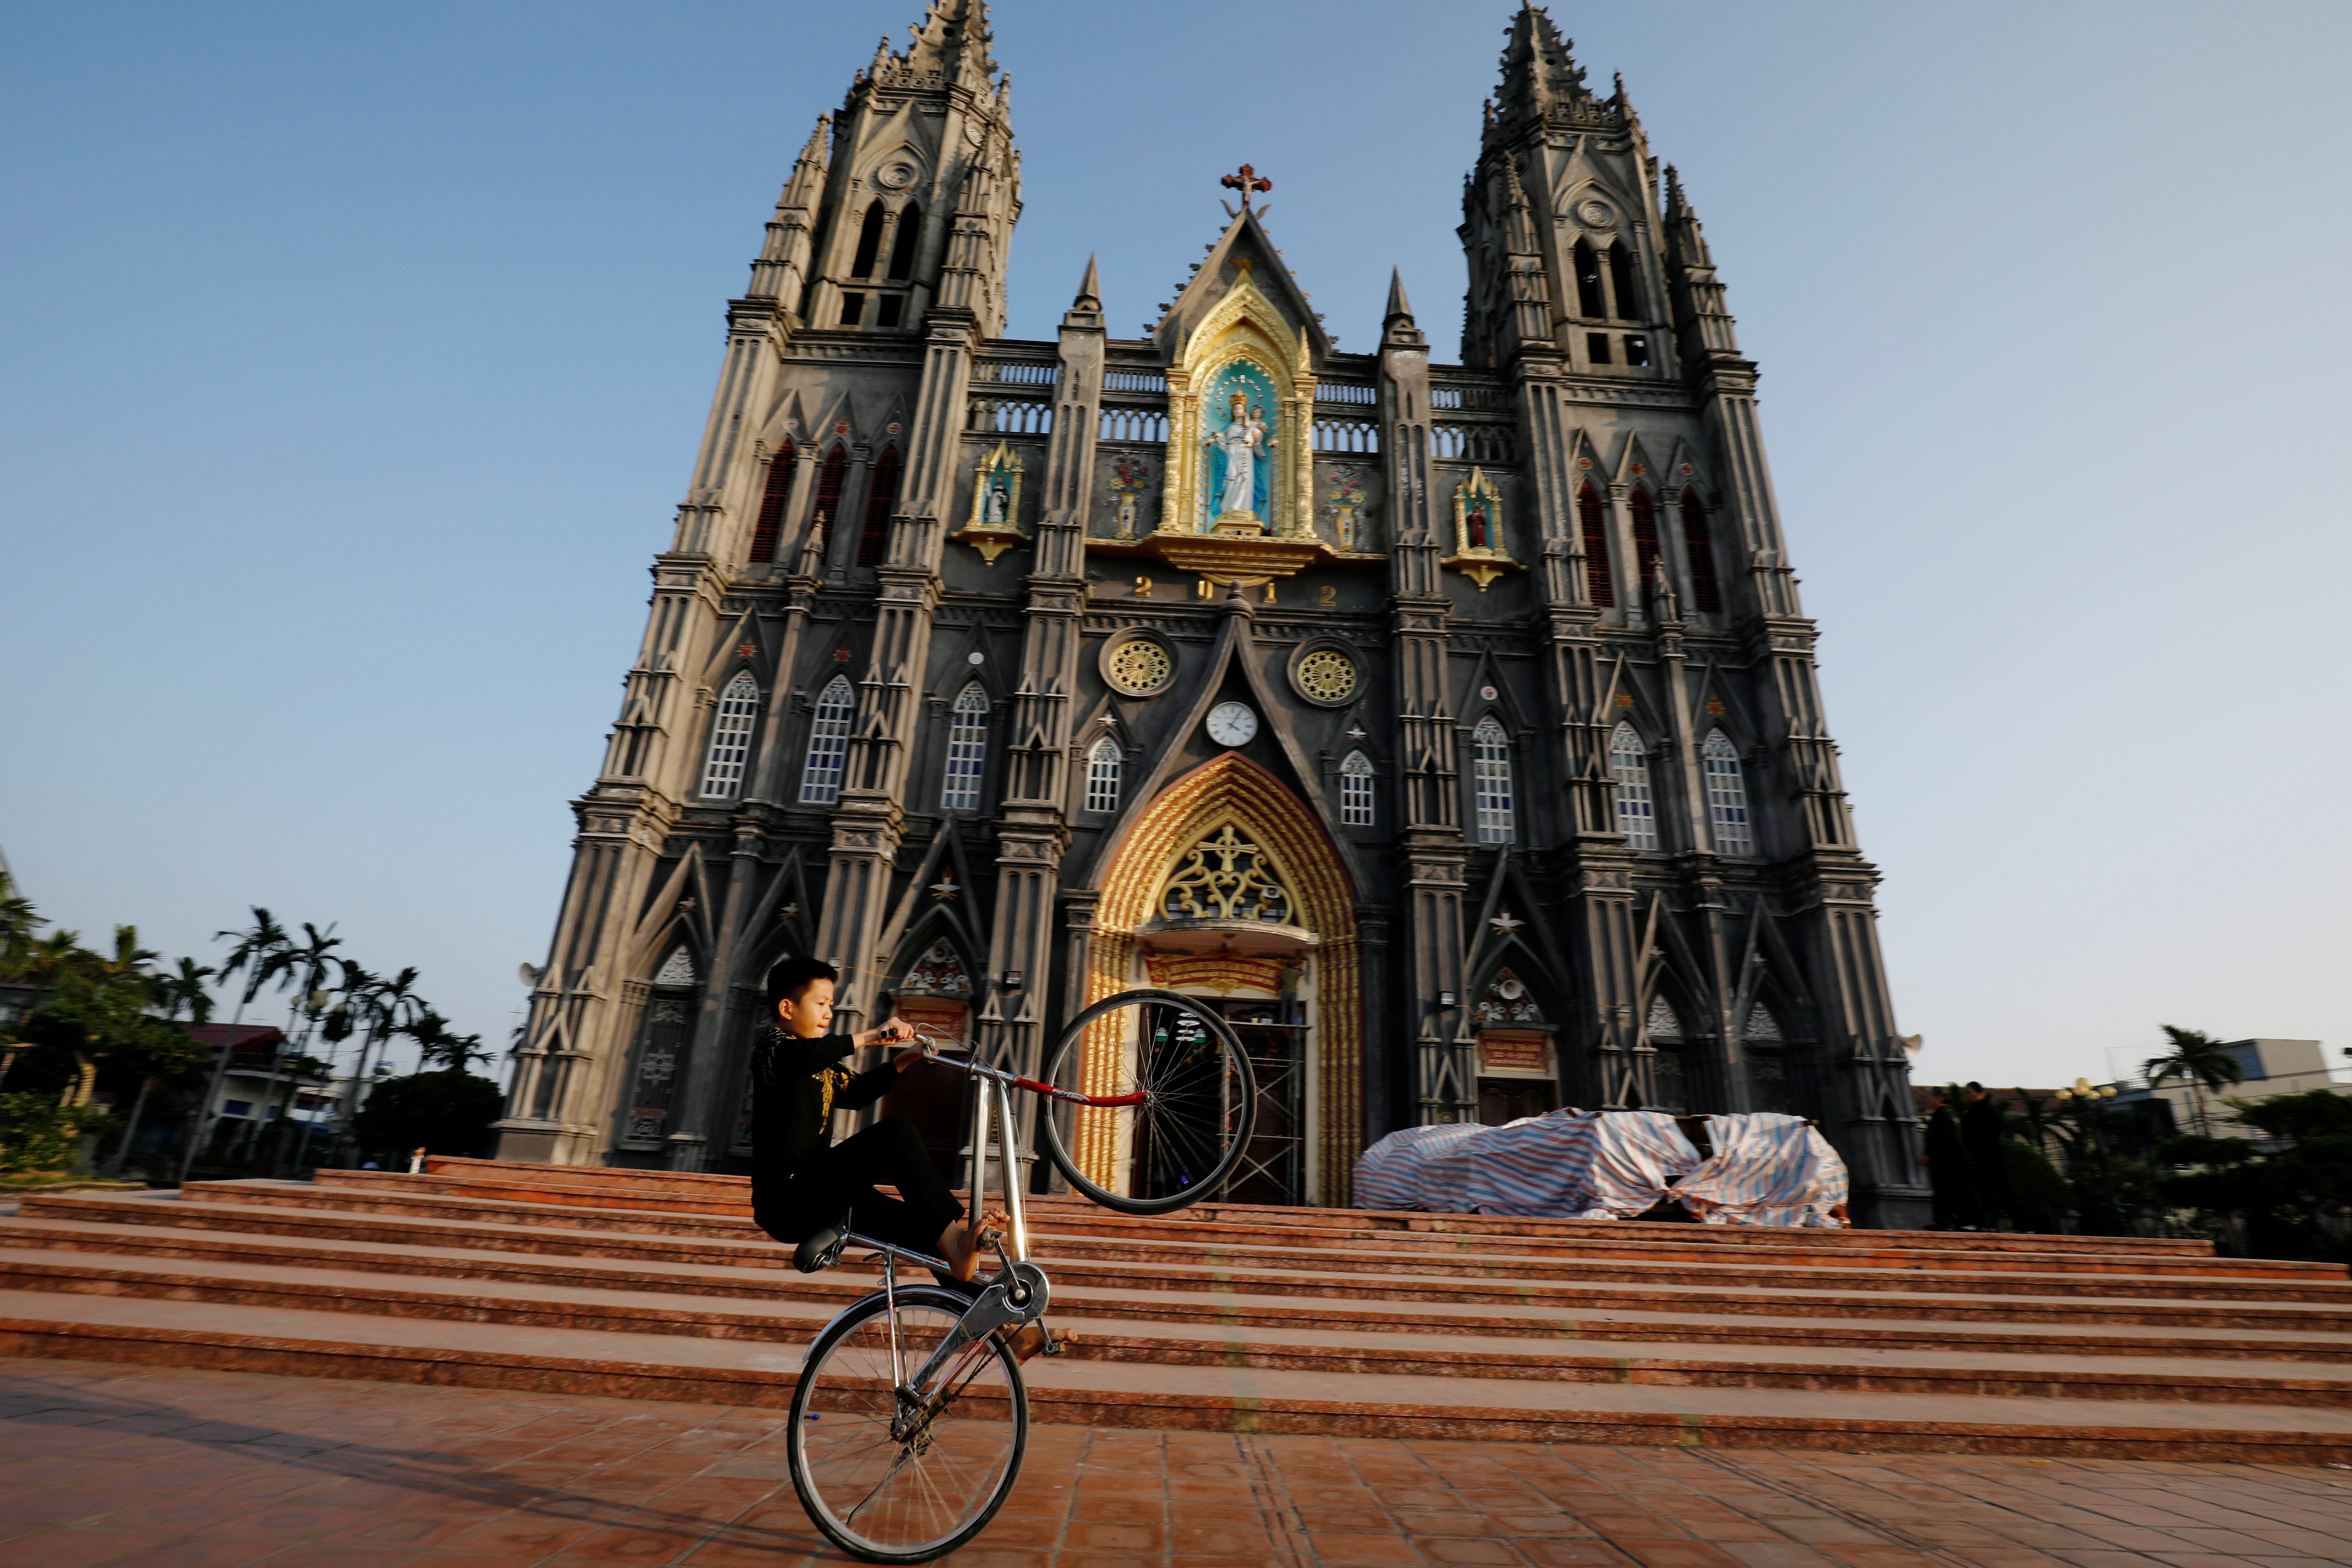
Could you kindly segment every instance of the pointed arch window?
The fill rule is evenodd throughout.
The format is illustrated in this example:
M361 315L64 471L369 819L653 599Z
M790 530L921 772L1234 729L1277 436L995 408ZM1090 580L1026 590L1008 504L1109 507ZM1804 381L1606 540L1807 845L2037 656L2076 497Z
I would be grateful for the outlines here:
M839 500L845 478L846 452L845 444L836 442L828 454L820 470L814 506L815 520L822 524L830 525L836 521Z
M1662 994L1654 995L1644 1020L1644 1034L1653 1049L1650 1064L1654 1098L1651 1109L1679 1111L1687 1104L1686 1045L1682 1020L1670 1001Z
M935 941L907 973L901 991L905 993L960 997L970 997L972 989L967 965L946 937Z
M1754 853L1754 838L1741 763L1736 748L1719 729L1712 732L1701 749L1701 759L1715 852L1729 856L1747 856Z
M1642 591L1646 594L1657 588L1660 562L1660 548L1655 505L1647 488L1636 486L1632 490L1628 500L1638 578Z
M871 277L878 255L887 217L887 210L882 201L877 198L868 207L864 217L851 268L852 277L862 279Z
M1572 262L1578 296L1579 312L1581 316L1597 320L1608 317L1601 268L1597 256L1589 241L1580 237L1572 249Z
M911 278L923 215L919 205L910 202L899 213L887 274L891 280L902 280Z
M783 516L797 458L797 447L788 438L768 463L763 493L748 558L753 563L766 563L773 559L779 542Z
M824 688L817 699L800 795L801 804L829 805L837 802L843 780L848 739L856 708L854 690L845 676L836 676Z
M1595 487L1588 483L1580 488L1577 498L1589 596L1594 605L1611 608L1614 604L1613 583L1603 501Z
M1643 321L1631 246L1618 243L1608 249L1607 261L1614 299L1616 318L1627 321Z
M982 775L986 755L989 701L983 687L976 680L967 685L953 703L941 805L947 810L972 810L980 805Z
M1514 837L1514 805L1510 751L1505 728L1490 714L1478 723L1473 735L1475 815L1479 842L1492 844L1510 843Z
M887 552L891 514L895 509L900 476L901 458L897 447L887 448L875 464L869 483L856 563L860 566L876 566L881 563Z
M1340 793L1340 814L1343 826L1371 826L1374 821L1374 767L1364 752L1350 752L1339 769Z
M1119 808L1123 779L1123 753L1114 740L1106 736L1095 745L1088 754L1085 804L1087 811L1114 814Z
M1723 604L1706 505L1696 487L1689 487L1682 492L1681 506L1685 552L1693 591L1694 607L1700 612L1720 613Z
M760 688L749 670L739 672L724 689L718 703L699 793L707 799L733 800L740 792L751 736L760 703Z
M1655 850L1661 847L1645 747L1631 726L1620 721L1612 732L1610 743L1610 765L1616 785L1618 830L1625 835L1629 849Z
M690 952L683 944L676 948L653 977L640 1027L637 1058L624 1142L635 1146L657 1146L665 1131L674 1093L689 1042L693 988L698 978Z

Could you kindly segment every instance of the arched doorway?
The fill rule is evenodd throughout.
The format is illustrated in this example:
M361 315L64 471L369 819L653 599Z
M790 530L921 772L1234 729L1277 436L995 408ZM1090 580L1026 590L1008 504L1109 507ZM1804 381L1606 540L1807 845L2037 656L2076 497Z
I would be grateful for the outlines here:
M1234 1021L1260 1066L1261 1090L1286 1099L1262 1100L1256 1197L1279 1188L1280 1139L1295 1142L1297 1180L1281 1201L1345 1205L1363 1138L1363 997L1353 889L1336 848L1306 803L1264 769L1230 752L1174 780L1133 820L1107 864L1084 963L1086 1002L1132 987L1150 985L1210 998ZM1108 1037L1088 1041L1089 1052L1129 1049L1137 1043Z

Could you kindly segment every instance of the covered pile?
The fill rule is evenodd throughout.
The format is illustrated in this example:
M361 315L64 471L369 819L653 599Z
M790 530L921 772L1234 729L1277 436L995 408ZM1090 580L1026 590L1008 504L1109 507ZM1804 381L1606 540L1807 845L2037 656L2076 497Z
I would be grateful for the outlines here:
M1457 1124L1407 1129L1381 1139L1363 1154L1355 1173L1355 1205L1364 1208L1603 1219L1636 1217L1666 1197L1675 1199L1704 1223L1827 1227L1843 1226L1849 1178L1842 1161L1820 1132L1800 1117L1776 1113L1717 1114L1703 1119L1713 1152L1706 1157L1669 1113L1653 1111L1590 1112L1569 1109L1495 1127Z

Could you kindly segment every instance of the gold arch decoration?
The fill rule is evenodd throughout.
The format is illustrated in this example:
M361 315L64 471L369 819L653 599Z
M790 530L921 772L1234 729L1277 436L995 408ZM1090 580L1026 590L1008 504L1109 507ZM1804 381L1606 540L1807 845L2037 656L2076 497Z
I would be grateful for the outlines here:
M1138 929L1155 918L1172 873L1193 847L1232 827L1258 849L1293 900L1288 921L1316 934L1315 1079L1318 1105L1313 1153L1323 1203L1337 1207L1349 1203L1353 1168L1363 1145L1364 1031L1361 963L1352 885L1336 848L1307 805L1265 769L1228 752L1169 784L1132 824L1107 864L1089 943L1085 997L1088 1004L1139 984ZM1083 1132L1078 1157L1088 1157Z

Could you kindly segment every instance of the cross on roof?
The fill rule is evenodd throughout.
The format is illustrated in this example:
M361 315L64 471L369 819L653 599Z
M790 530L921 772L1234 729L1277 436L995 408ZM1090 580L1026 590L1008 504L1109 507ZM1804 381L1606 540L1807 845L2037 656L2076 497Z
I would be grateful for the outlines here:
M1236 174L1222 176L1221 183L1222 187L1237 189L1241 192L1243 207L1248 209L1251 193L1270 191L1272 184L1270 178L1257 175L1252 165L1244 163Z

